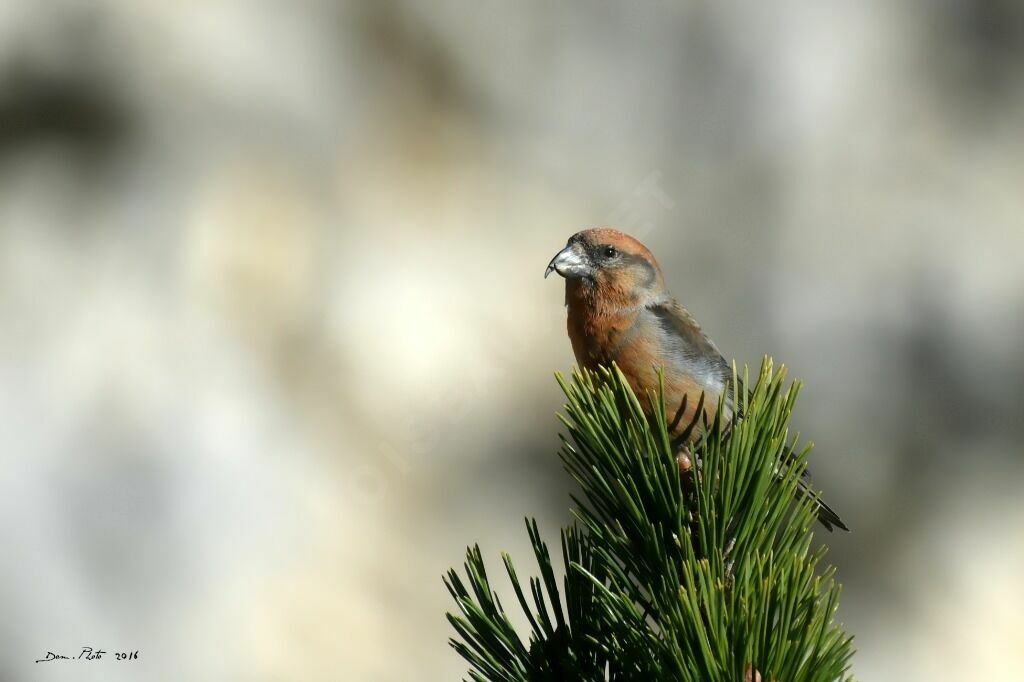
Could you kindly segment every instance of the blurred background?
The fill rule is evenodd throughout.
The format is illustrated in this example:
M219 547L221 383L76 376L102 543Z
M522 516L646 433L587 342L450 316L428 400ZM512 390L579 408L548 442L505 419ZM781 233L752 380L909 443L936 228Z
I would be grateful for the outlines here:
M219 0L215 2L4 0L0 13L0 541L0 678L7 680L438 680L459 678L466 666L447 646L450 600L439 578L478 540L497 571L501 549L532 571L522 516L537 515L550 539L568 519L569 483L556 458L560 393L551 372L571 368L561 281L540 277L548 260L578 229L609 223L641 237L661 260L669 285L729 357L754 366L768 353L806 383L796 425L815 443L814 476L854 532L826 538L845 589L839 617L858 640L854 671L863 680L1004 679L1024 665L1024 497L1024 343L1024 5L1011 1L720 2L608 3ZM33 664L49 651L77 656L82 646L140 653L139 660Z

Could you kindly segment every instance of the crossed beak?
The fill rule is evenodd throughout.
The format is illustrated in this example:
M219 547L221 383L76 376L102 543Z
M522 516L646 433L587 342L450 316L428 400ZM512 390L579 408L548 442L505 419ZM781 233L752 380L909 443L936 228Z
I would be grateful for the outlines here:
M564 278L579 278L588 275L591 270L590 264L585 252L578 242L568 245L554 256L547 266L544 276L546 278L554 271Z

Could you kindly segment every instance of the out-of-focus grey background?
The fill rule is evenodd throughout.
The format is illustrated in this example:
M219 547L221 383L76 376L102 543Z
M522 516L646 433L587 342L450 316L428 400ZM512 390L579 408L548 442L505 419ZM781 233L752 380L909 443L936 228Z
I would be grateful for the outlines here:
M827 537L845 591L839 616L858 640L854 672L863 680L1003 679L1023 666L1024 466L1024 5L1008 0L737 3L331 2L5 1L0 9L0 562L0 676L5 680L456 680L466 667L446 646L448 597L439 578L477 540L494 563L503 549L530 567L522 516L537 514L550 538L567 518L569 484L555 457L561 397L551 372L571 367L560 281L540 278L547 260L577 229L610 223L641 237L660 258L670 287L730 357L754 365L768 353L806 383L796 422L818 446L811 458L817 481L854 531ZM49 651L76 656L83 646L140 653L140 660L33 664Z

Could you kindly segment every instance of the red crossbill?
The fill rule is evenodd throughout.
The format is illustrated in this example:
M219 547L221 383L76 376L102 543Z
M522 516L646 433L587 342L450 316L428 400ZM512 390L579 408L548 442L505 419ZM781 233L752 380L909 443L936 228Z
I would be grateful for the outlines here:
M613 229L597 228L576 233L548 264L544 277L555 271L566 280L565 298L568 333L578 365L590 369L617 364L638 396L645 396L659 386L659 370L664 376L666 411L673 433L692 443L700 434L689 426L701 418L713 419L724 392L724 419L732 418L733 375L731 367L690 314L672 296L666 288L660 267L651 252L635 238ZM848 530L837 514L819 498L818 518L825 527ZM809 492L809 482L803 479L801 491ZM690 463L683 454L680 461Z

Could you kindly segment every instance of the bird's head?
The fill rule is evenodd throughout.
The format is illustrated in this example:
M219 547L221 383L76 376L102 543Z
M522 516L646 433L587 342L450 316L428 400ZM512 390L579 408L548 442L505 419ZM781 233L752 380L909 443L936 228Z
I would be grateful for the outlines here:
M595 228L579 232L570 237L565 248L556 254L546 267L545 278L554 271L567 280L567 295L576 290L585 290L601 295L635 303L639 299L644 302L664 292L664 281L658 264L651 252L634 237L610 228Z

